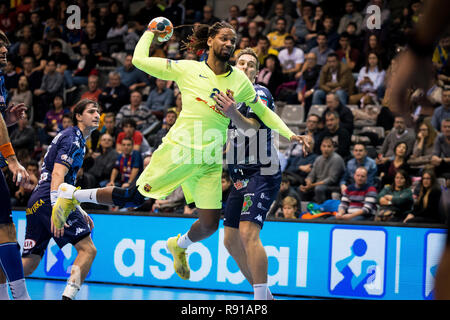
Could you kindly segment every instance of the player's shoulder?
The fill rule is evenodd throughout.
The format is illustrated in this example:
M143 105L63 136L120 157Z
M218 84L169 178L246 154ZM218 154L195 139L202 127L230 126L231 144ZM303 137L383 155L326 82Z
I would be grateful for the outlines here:
M258 95L258 96L262 97L266 97L268 99L273 99L272 95L269 89L264 86L263 86L259 84L255 84L254 87L255 90Z

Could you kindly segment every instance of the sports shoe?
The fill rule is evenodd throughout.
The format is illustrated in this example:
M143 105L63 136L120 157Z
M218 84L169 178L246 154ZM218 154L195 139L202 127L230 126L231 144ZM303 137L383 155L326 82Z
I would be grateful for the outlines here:
M66 183L62 183L58 189L58 197L56 202L52 210L52 220L55 227L59 229L63 228L66 221L71 212L75 210L75 206L79 205L81 203L72 197L74 193L77 189L81 189Z
M181 235L179 233L178 236L169 238L166 243L167 247L173 257L174 263L174 268L179 277L187 281L190 277L190 270L189 266L187 262L187 258L186 249L178 246L177 242Z

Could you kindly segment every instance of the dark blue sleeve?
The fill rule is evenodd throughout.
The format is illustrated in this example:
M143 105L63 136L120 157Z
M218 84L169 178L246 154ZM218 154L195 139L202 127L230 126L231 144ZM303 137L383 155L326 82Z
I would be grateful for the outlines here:
M73 163L73 155L77 149L76 150L77 146L74 144L73 137L69 135L62 135L58 140L55 145L51 146L56 149L56 155L54 161L56 163L57 163L61 164L65 166L69 169L72 167Z
M134 168L142 168L143 164L142 158L139 152L135 150L134 149L132 156L132 162L131 167Z
M273 111L275 107L273 98L270 92L266 87L259 85L255 85L255 90L257 94L265 105ZM253 111L250 107L246 117L251 118L258 120L259 124L260 123L261 127L265 126L265 125Z

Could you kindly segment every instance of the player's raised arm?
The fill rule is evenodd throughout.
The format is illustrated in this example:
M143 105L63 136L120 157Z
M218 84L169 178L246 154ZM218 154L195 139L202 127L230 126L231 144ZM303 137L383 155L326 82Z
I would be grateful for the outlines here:
M154 39L155 35L161 34L162 32L155 30L146 30L141 37L136 46L133 56L132 62L134 66L143 71L157 78L165 80L176 80L178 73L178 68L174 65L178 63L171 61L173 60L157 57L149 57L149 53L150 47Z

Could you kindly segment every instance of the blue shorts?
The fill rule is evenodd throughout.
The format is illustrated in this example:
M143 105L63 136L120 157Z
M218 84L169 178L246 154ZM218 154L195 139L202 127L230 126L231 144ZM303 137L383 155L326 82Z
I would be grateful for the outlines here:
M5 178L3 172L1 172L0 175L0 224L9 224L13 222L12 217L11 202L9 189Z
M257 224L262 228L268 212L277 195L278 194L281 182L281 175L279 174L272 176L265 176L258 174L256 174L244 179L234 182L226 203L224 215L224 226L235 228L239 228L240 221L250 221Z
M25 238L23 252L22 256L26 256L30 254L35 254L42 257L47 247L50 240L53 236L51 232L51 221L50 223L52 209L49 197L41 197L39 192L34 192L29 200L26 211L26 218L27 222ZM80 211L77 209L70 214L66 222L70 226L64 229L64 235L59 238L54 238L54 240L61 249L63 247L70 242L73 246L91 233L88 225L84 217Z

